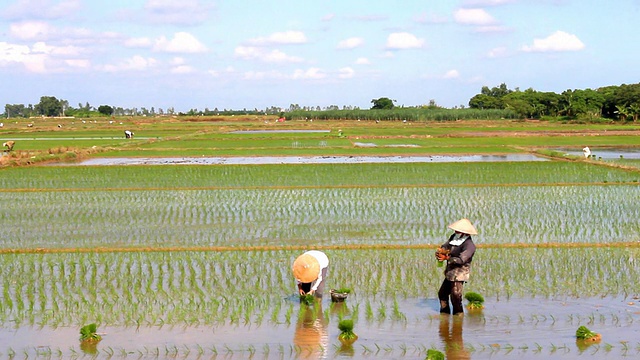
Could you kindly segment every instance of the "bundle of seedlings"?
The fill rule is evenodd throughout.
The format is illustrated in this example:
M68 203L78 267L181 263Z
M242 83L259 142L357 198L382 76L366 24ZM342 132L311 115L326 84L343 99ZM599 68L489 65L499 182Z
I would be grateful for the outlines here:
M445 355L441 352L439 350L433 349L428 349L427 351L427 355L425 360L445 360Z
M332 289L330 290L331 298L332 302L344 302L348 296L348 295L351 291L351 289L343 287L343 288L336 289Z
M447 256L450 254L450 250L449 249L445 249L441 247L438 247L436 250L436 254L438 255L442 255ZM443 260L438 260L437 266L440 267L442 267L443 266L445 261Z
M585 326L580 326L576 331L576 336L577 340L587 342L599 342L601 339L601 335L592 331Z
M353 333L354 324L352 319L343 319L338 323L338 328L341 332L338 337L338 338L343 345L352 345L358 338L357 334Z
M315 301L315 296L312 294L306 294L304 295L300 295L300 303L311 306L312 305L314 305Z
M483 303L485 301L482 295L479 294L474 292L468 292L465 294L465 298L469 303L467 307L469 309L483 309L484 307Z
M84 343L97 343L101 341L102 339L101 334L100 336L97 332L97 325L94 323L91 324L83 326L80 330L80 341Z

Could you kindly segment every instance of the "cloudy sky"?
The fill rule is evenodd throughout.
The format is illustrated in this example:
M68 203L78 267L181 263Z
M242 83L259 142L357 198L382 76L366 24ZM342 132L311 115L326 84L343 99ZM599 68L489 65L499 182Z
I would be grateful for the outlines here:
M372 99L388 97L405 106L427 104L431 99L446 107L465 105L484 85L491 87L506 83L508 87L558 92L640 82L638 19L640 15L640 0L421 0L380 1L364 0L108 0L0 0L0 104L36 104L42 96L53 96L77 104L167 108L183 111L208 108L230 109L302 106L356 106L369 109Z

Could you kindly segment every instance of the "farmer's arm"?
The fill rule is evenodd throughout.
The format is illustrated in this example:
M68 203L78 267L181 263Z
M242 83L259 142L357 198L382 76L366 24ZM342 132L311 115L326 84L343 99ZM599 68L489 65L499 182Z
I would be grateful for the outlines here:
M312 292L316 291L318 287L322 281L323 277L322 276L322 271L321 269L318 275L318 278L313 282L313 286L311 288L310 292Z

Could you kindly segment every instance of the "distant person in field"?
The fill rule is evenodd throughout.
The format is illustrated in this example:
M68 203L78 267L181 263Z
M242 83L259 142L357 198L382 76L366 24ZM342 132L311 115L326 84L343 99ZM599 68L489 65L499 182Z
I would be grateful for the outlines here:
M584 149L583 147L583 151L585 158L589 158L591 155L591 151L589 147L585 147Z
M125 130L124 133L125 133L125 137L128 139L129 139L133 138L134 134L134 133L128 130Z
M447 314L458 314L463 313L463 307L462 303L463 295L463 284L469 280L471 264L476 248L470 235L477 235L476 229L468 219L460 219L447 227L455 231L449 238L436 252L436 258L440 261L447 261L444 272L445 278L438 292L438 296L440 303L440 312Z
M9 152L12 151L15 144L15 142L13 141L8 141L2 144L4 145L1 145L7 149L5 151Z
M292 267L293 273L297 283L298 291L300 295L312 294L318 298L322 297L326 280L329 261L327 256L322 251L312 250L304 253L295 260Z

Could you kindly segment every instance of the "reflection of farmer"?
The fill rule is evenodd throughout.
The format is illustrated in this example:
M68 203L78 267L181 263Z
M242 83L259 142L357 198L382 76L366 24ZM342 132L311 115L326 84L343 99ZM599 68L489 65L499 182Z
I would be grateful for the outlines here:
M445 278L438 292L438 296L440 301L440 312L449 314L451 311L449 304L449 297L453 308L453 314L463 313L462 296L463 298L463 283L469 280L471 263L476 248L471 238L471 234L475 235L477 232L475 228L468 219L462 219L447 226L456 232L449 237L447 242L440 247L446 251L436 251L436 258L440 261L447 260L447 265L444 272Z
M322 298L329 262L328 258L323 252L315 250L308 251L298 257L294 262L292 267L294 276L295 277L300 295L313 294L318 298Z
M439 327L439 335L445 346L446 359L451 360L466 360L471 359L470 352L464 348L463 335L463 317L457 317L441 316Z
M299 358L308 359L321 359L327 357L327 351L329 344L329 339L326 321L323 315L321 302L316 302L314 305L306 306L300 308L299 316L294 335L294 344L301 349Z

